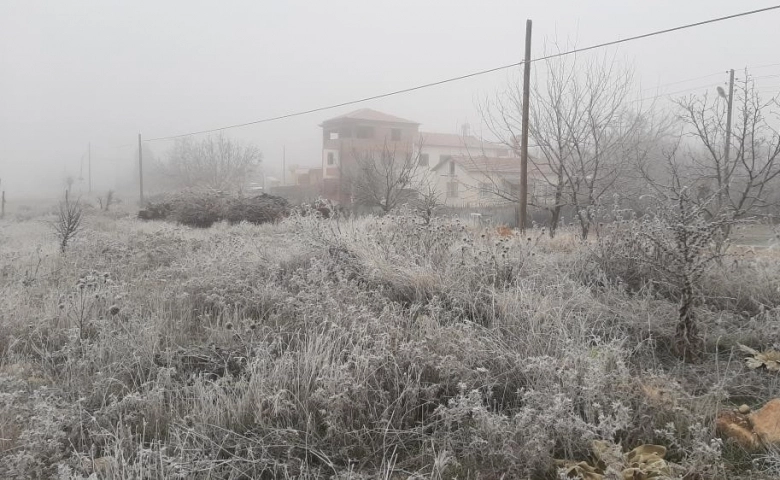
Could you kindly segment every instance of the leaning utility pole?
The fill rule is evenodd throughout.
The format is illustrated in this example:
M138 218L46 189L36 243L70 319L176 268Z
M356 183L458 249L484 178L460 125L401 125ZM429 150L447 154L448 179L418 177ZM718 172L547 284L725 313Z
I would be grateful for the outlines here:
M523 92L522 115L521 160L521 171L520 202L518 220L518 226L524 233L526 226L527 219L528 187L528 137L530 82L531 50L532 20L528 19L526 23L525 55L524 60L524 69Z
M92 184L91 163L91 141L88 145L88 186L89 192L91 195L92 191Z
M138 135L138 145L139 177L140 199L140 205L142 209L144 205L144 198L143 175L143 171L142 148L142 137L140 132Z

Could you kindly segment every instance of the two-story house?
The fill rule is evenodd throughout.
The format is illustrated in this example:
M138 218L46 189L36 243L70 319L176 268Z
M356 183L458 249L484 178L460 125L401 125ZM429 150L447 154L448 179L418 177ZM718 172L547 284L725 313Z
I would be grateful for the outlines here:
M350 194L346 189L344 180L348 177L350 170L355 167L362 156L375 155L386 149L398 155L412 155L418 134L419 123L365 108L324 121L321 125L323 132L322 167L323 175L323 193L326 197L343 202L348 201Z
M323 132L322 167L322 194L328 198L345 203L351 202L351 194L347 182L351 168L355 167L362 156L374 154L386 149L398 155L411 155L418 163L416 175L428 185L432 185L442 196L448 205L493 205L507 201L506 197L516 196L520 178L520 162L513 150L502 144L486 141L470 134L468 125L464 125L461 134L419 132L419 123L369 109L361 109L356 111L324 121L321 125ZM531 180L528 187L533 190L536 184Z

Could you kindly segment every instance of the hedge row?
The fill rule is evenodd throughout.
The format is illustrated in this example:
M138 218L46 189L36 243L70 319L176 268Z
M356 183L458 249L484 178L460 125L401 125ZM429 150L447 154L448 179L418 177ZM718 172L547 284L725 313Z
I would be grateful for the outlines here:
M160 201L148 203L145 209L139 211L138 218L145 220L161 220L174 221L184 225L201 228L207 228L220 221L225 220L232 224L244 221L256 224L260 224L278 221L290 213L291 207L285 198L264 194L252 196L226 194L221 192L202 191L187 191L169 195Z

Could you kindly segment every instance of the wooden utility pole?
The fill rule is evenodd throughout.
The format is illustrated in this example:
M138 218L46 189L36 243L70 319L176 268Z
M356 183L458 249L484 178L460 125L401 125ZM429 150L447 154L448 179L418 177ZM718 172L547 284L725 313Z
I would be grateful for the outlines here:
M91 141L88 145L88 188L90 195L92 192L92 184L91 163Z
M735 71L731 68L730 73L727 112L726 137L725 140L725 150L724 155L726 168L729 168L728 163L730 159L730 143L732 119L733 94L734 86L734 79Z
M142 143L142 137L140 132L138 135L138 145L139 177L140 199L140 205L142 209L144 205L144 198L143 175L143 166Z
M526 23L523 92L522 117L521 158L521 171L520 200L518 219L518 227L524 232L526 227L527 219L528 187L528 136L530 84L531 50L532 26L532 20L528 19Z
M729 88L728 96L726 97L727 103L727 114L725 138L723 169L717 172L718 181L719 181L717 196L717 207L719 211L723 203L724 191L724 185L721 183L726 180L728 176L730 156L730 144L732 117L734 78L734 70L730 69ZM719 86L719 93L723 92L722 91Z

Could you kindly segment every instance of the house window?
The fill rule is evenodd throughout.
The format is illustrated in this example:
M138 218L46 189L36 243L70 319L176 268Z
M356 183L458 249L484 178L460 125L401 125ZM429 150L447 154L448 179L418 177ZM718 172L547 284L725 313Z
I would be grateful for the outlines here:
M335 156L334 152L328 152L327 155L327 164L328 166L332 166L335 165Z
M447 183L447 197L450 198L457 198L458 196L458 182L456 181L452 181Z
M394 141L400 141L401 139L401 130L399 129L393 128L395 129L391 129L391 140Z
M329 132L329 139L332 140L338 140L339 138L339 133L337 132Z
M429 165L429 154L425 153L426 154L423 153L419 154L418 162L419 166L428 167Z
M374 127L368 126L358 126L356 130L356 137L359 139L370 139L374 138Z
M449 169L449 174L451 175L455 175L456 171L455 170L455 162L451 161L450 160Z
M479 197L482 198L489 198L492 192L492 186L490 183L486 182L480 182L479 187Z

